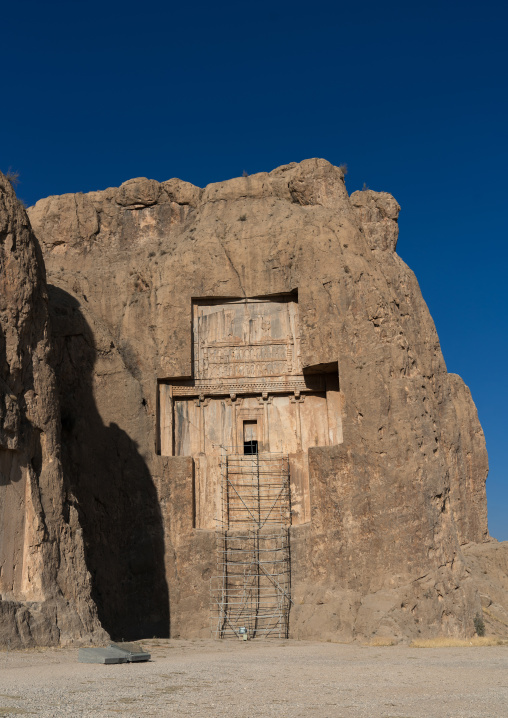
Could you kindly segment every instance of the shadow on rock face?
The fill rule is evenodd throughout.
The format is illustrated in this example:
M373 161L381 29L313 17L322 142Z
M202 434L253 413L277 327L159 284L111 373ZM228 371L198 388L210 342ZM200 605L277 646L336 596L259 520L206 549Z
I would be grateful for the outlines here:
M116 424L105 425L98 411L93 394L93 370L97 355L92 332L76 299L61 289L49 286L49 295L55 351L54 364L60 393L62 432L62 457L68 504L75 503L79 513L84 539L86 565L92 576L93 592L100 620L113 639L124 640L169 636L169 595L165 575L163 525L157 493L151 475L134 441Z

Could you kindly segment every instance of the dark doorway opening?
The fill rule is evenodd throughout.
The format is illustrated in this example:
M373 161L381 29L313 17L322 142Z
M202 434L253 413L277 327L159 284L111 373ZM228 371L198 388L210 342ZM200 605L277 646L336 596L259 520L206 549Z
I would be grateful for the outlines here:
M247 455L258 454L257 421L253 420L248 420L243 422L244 446L244 454Z
M258 441L256 440L251 440L249 441L245 441L244 444L244 454L247 455L257 454L258 452Z

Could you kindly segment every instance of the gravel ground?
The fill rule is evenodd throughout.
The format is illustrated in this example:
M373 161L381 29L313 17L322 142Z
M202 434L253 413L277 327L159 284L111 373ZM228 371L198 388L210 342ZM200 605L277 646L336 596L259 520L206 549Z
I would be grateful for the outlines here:
M506 718L508 714L508 647L416 649L399 646L380 648L300 641L272 641L260 642L152 640L141 644L153 654L150 663L111 666L77 663L78 649L45 649L0 653L0 716L34 715L43 718L66 716L87 718L163 716L229 717L236 718L315 716L321 718Z

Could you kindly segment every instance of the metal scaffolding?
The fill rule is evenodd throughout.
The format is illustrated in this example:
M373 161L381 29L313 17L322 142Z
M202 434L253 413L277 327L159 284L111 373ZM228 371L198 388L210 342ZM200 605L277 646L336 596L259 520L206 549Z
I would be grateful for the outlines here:
M249 638L274 636L287 639L290 602L290 549L289 545L290 503L289 461L286 454L262 453L249 455L225 453L221 460L221 482L220 515L217 519L216 543L217 547L217 574L211 581L211 599L212 633L216 638L241 637L244 633Z

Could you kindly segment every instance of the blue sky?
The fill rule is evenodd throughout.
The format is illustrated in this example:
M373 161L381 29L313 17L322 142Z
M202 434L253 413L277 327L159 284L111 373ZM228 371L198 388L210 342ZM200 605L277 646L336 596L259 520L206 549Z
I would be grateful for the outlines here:
M402 206L398 252L415 272L436 324L449 371L459 373L471 389L486 436L491 468L488 485L490 531L497 539L508 540L508 484L506 480L507 334L507 296L505 278L508 233L506 205L508 153L507 131L508 6L500 2L347 2L195 2L191 4L154 1L145 5L129 2L48 2L11 3L3 8L1 29L3 57L0 168L20 171L18 194L28 205L47 195L106 188L140 175L162 180L175 176L200 185L316 156L348 165L347 185L350 192L363 187L392 192Z

